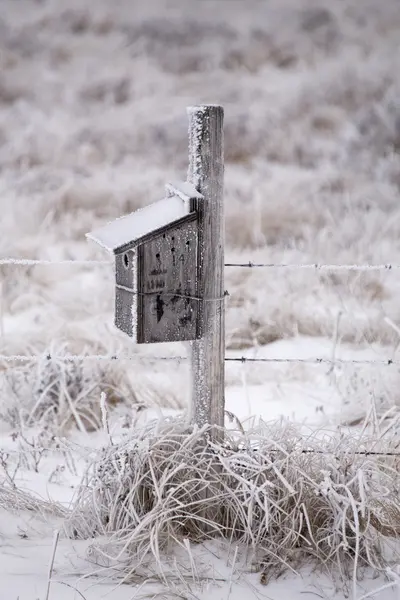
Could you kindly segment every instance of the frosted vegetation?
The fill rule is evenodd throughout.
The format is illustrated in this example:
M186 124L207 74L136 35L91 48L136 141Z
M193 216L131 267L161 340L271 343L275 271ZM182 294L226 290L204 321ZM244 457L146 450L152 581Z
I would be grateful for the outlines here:
M104 257L103 253L84 239L85 232L162 197L166 180L185 178L187 163L187 104L210 100L221 102L226 108L226 219L227 259L258 259L269 262L399 263L399 245L400 117L398 103L398 31L400 16L395 0L378 5L370 0L364 3L250 2L244 12L230 3L194 2L189 11L175 1L165 15L155 1L142 6L119 1L111 11L107 1L96 2L96 12L77 3L24 2L24 19L19 5L9 2L1 17L0 146L2 207L1 256L55 259ZM232 294L228 307L228 339L230 347L242 347L300 333L316 336L333 334L336 309L342 308L341 335L345 341L394 343L399 336L382 318L398 321L397 273L309 273L297 271L227 271L227 286ZM99 335L109 347L115 343L115 333L103 331L112 307L111 269L3 267L2 348L19 353L29 344L44 346L51 340L67 341L75 348L85 344L97 351ZM28 317L21 336L19 326Z
M399 240L400 130L398 66L399 11L395 0L377 6L372 0L363 3L249 2L245 10L228 2L193 1L190 10L178 1L163 9L163 4L118 2L112 10L106 0L97 2L95 12L81 2L27 2L8 4L1 17L0 144L2 214L0 255L54 260L106 258L101 250L85 241L84 233L163 196L165 181L185 178L187 166L187 105L212 100L226 106L226 260L305 263L400 263ZM240 349L298 335L333 337L340 311L339 340L358 345L397 346L399 334L391 324L399 321L398 271L339 272L227 269L227 349ZM67 345L70 352L133 352L130 343L112 329L113 291L111 266L2 266L1 352L15 354ZM177 393L177 402L184 404L186 395Z
M108 255L85 239L85 233L164 196L164 183L187 177L187 105L216 101L225 107L225 150L226 262L309 263L351 263L400 265L400 12L397 0L348 0L341 2L302 0L190 0L136 0L2 0L0 23L0 257L57 260L108 260ZM111 354L116 356L185 354L184 347L136 348L113 328L113 265L0 265L0 355L44 354L40 361L0 362L0 428L15 433L34 463L0 463L0 508L15 503L14 468L40 469L40 445L54 447L54 436L91 432L106 427L99 398L106 398L108 413L145 407L177 409L187 406L186 369L163 362L122 360L63 362L54 357L68 353ZM254 490L271 449L263 446L264 460L252 458L239 477L228 447L224 468L209 504L216 498L227 506L226 514L216 516L216 529L228 540L239 522L236 539L265 551L263 533L277 532L274 557L260 567L296 561L303 544L330 569L344 557L383 569L382 540L400 529L397 501L397 463L381 464L380 458L354 459L357 442L351 436L342 447L354 458L351 468L333 461L325 478L316 477L325 461L302 452L309 447L296 429L277 429L275 441L280 446L280 474L272 482L279 497L269 531L264 500ZM226 269L227 352L234 353L301 336L332 341L386 360L398 358L400 311L400 269L343 271L292 269ZM144 482L141 469L123 479L114 462L127 450L120 445L104 450L106 481L91 466L89 496L82 489L73 516L77 537L123 532L134 551L157 554L166 538L185 536L157 507L154 498L169 492L157 474L145 486L151 513L142 531L132 534L138 499L125 489ZM395 447L399 370L394 364L390 371L348 368L330 373L330 382L347 402L356 396L373 422L381 450ZM309 375L306 367L275 369L271 365L247 369L247 384L261 384L267 377L298 382ZM178 465L172 461L172 488L180 488L184 502L191 496L190 479L210 473L209 456L203 456L183 485ZM104 493L107 477L119 482L127 503L122 508ZM188 508L188 531L207 521ZM237 369L228 367L227 386L244 383ZM44 510L40 503L19 493L19 506ZM235 505L239 488L249 510L246 514ZM248 490L241 489L246 468L252 471ZM298 529L281 530L289 514ZM270 439L265 428L256 434L263 445ZM134 453L124 459L136 469L139 457ZM291 486L300 486L302 496L293 501ZM123 545L117 534L112 544L118 555ZM384 414L389 407L394 418L389 425ZM321 449L319 437L312 438L313 447ZM379 505L382 488L388 505ZM242 449L253 434L243 434ZM163 465L165 447L156 458Z

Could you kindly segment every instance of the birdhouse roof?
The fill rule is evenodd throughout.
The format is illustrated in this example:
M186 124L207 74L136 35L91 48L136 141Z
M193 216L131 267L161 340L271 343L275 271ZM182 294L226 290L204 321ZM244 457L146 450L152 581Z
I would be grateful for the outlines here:
M190 199L203 197L191 184L185 183L167 184L166 189L168 197L149 205L126 216L119 218L96 230L87 234L87 238L95 241L110 252L116 253L127 246L134 246L145 236L182 218L190 212Z

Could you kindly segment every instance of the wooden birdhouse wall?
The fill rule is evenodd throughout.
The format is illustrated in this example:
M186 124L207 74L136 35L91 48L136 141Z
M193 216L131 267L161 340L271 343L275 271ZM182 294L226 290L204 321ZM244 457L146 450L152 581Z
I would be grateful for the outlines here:
M197 225L196 214L194 213L177 224L156 235L139 247L138 266L138 287L139 291L138 304L138 343L146 343L173 341L184 341L196 339L198 322L199 304L197 297Z
M115 255L116 284L115 307L115 323L116 327L131 337L136 337L137 285L137 251L132 249Z

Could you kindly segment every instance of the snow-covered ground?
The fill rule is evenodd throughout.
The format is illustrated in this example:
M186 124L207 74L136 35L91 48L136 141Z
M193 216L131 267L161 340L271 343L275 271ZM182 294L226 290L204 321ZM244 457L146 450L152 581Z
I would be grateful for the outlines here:
M225 106L225 144L226 262L390 264L392 269L345 271L284 268L226 269L227 307L227 357L397 361L400 329L400 202L400 12L398 0L341 0L148 0L2 0L0 16L0 257L54 260L108 259L97 246L86 242L84 234L110 220L163 197L165 182L185 178L187 165L187 106L207 101ZM80 480L88 450L106 443L101 427L100 392L106 392L111 420L120 423L179 413L188 403L188 364L151 361L148 356L187 356L185 344L137 348L113 327L113 268L111 263L87 266L64 264L31 266L0 264L0 354L117 354L131 359L75 362L65 372L62 362L0 362L0 452L21 458L15 481L20 488L67 504ZM227 363L226 382L227 409L243 420L253 416L270 420L284 416L314 428L356 427L370 414L398 414L400 373L397 364L320 364L287 362ZM0 600L45 598L48 565L52 552L52 530L60 524L51 517L42 522L25 511L13 516L3 510L0 514ZM193 590L193 597L218 599L266 596L342 598L328 580L304 570L301 579L291 573L261 588L257 574L239 578L221 550L222 561L209 558L222 579L235 580L211 591ZM78 588L86 598L133 598L138 589L102 580L103 574L78 582L90 570L84 542L59 540L53 577ZM80 446L71 465L66 453L54 452L52 433ZM11 435L23 427L27 440L53 449L32 462L32 446ZM49 600L80 597L69 586L52 583ZM55 397L64 398L47 431L39 431ZM84 431L79 431L70 409L70 398L79 410ZM379 587L381 580L360 583L361 588ZM374 597L394 598L397 591L389 590Z
M186 582L178 579L175 573L168 580L168 585L162 584L154 577L133 577L128 583L122 583L117 563L100 560L96 550L98 544L105 543L107 539L70 540L63 536L63 518L57 514L57 507L70 508L86 468L94 458L96 449L109 445L108 436L103 430L89 434L74 431L65 438L53 440L38 428L29 428L17 437L4 432L0 439L4 464L19 492L14 497L12 487L6 485L10 496L0 493L0 549L1 581L0 598L6 600L41 600L47 597L50 564L54 555L54 565L51 571L50 599L56 598L61 600L111 598L118 600L153 597L200 599L205 600L239 600L244 597L265 598L276 600L282 597L298 600L309 597L337 600L371 598L390 600L398 598L398 572L390 573L388 579L367 569L356 585L356 596L350 579L347 588L334 572L334 581L328 574L315 569L313 564L271 573L270 580L260 584L260 572L251 572L235 555L235 548L218 541L192 545L191 552L196 565L195 574L184 569L185 556L175 555L179 565L178 572L186 576ZM321 428L322 435L334 433L335 427L327 425L337 422L340 404L326 385L315 386L292 382L279 391L279 405L275 395L280 384L274 380L269 384L246 387L233 386L228 388L227 408L244 418L254 415L264 418L297 416L305 426L305 431ZM129 434L129 427L142 427L148 420L177 416L180 411L169 409L146 409L135 415L125 406L119 406L110 415L110 427L113 444ZM58 530L61 534L54 554L54 535ZM29 501L25 504L21 492L29 495ZM32 497L38 501L38 506L32 506Z
M348 596L336 588L329 577L311 572L312 568L305 568L298 574L290 572L264 586L259 585L259 575L250 573L239 575L232 566L232 556L227 559L227 552L215 543L204 544L195 554L198 564L199 574L198 583L187 596L162 595L162 586L150 582L146 586L141 582L127 585L121 584L117 577L105 569L96 568L87 557L88 542L72 542L64 540L58 546L49 597L61 600L74 600L82 597L86 600L110 599L121 600L132 600L145 593L148 597L182 598L208 600L239 600L246 598L277 600L283 597L292 600L319 598L334 600L345 600ZM46 594L49 565L53 552L54 534L41 523L21 518L15 519L3 513L2 542L0 553L2 569L1 598L5 600L41 600ZM399 598L393 590L388 589L373 593L386 584L367 575L358 587L359 598L366 597L379 600L393 600ZM89 571L95 574L88 576Z

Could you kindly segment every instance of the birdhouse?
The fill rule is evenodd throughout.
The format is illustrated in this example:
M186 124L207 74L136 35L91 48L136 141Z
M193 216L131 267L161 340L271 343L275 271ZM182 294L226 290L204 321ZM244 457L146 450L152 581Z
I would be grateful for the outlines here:
M194 204L204 197L188 182L166 185L167 196L161 200L114 221L86 235L115 255L115 326L139 343L195 340L199 334L198 316L199 312L199 301L197 295L197 265L198 243L197 213Z

